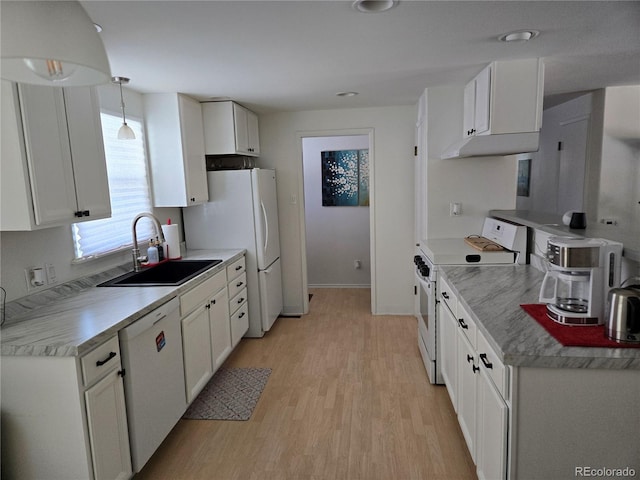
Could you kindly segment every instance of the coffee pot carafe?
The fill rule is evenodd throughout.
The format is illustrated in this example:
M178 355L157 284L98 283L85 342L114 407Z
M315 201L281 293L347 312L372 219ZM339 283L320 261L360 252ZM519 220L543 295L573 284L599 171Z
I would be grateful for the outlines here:
M556 322L571 325L596 325L603 324L605 320L605 301L608 290L619 285L622 244L602 239L581 239L562 237L552 237L548 240L547 249L548 268L540 290L539 301L547 304L547 315Z

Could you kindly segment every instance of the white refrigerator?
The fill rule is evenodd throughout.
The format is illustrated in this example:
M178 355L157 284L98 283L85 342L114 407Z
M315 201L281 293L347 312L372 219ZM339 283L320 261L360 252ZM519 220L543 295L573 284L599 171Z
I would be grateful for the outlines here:
M183 208L185 238L187 249L243 248L247 250L246 263L249 315L249 328L246 337L262 337L271 327L282 311L283 301L275 169L254 169L207 171L209 196L209 203Z

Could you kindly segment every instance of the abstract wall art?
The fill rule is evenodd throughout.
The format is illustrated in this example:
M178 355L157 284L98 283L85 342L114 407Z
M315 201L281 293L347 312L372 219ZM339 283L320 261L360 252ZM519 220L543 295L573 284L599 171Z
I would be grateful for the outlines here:
M369 206L369 149L356 150L325 151L321 152L322 172L322 206Z

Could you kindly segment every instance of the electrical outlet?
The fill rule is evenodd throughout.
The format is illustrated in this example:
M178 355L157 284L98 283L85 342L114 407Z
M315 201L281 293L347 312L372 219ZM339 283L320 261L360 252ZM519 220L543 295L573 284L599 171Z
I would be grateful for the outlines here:
M36 266L32 266L24 270L25 274L25 278L27 287L27 291L31 291L40 287L46 285L46 276L45 271L42 267Z
M450 216L460 216L462 213L462 204L458 202L451 202L450 205Z

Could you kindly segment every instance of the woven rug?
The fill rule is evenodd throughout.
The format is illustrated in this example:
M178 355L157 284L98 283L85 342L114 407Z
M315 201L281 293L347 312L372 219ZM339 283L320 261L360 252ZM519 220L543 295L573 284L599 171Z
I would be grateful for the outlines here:
M183 416L184 419L228 420L246 420L250 418L271 373L271 368L220 368L189 407Z

